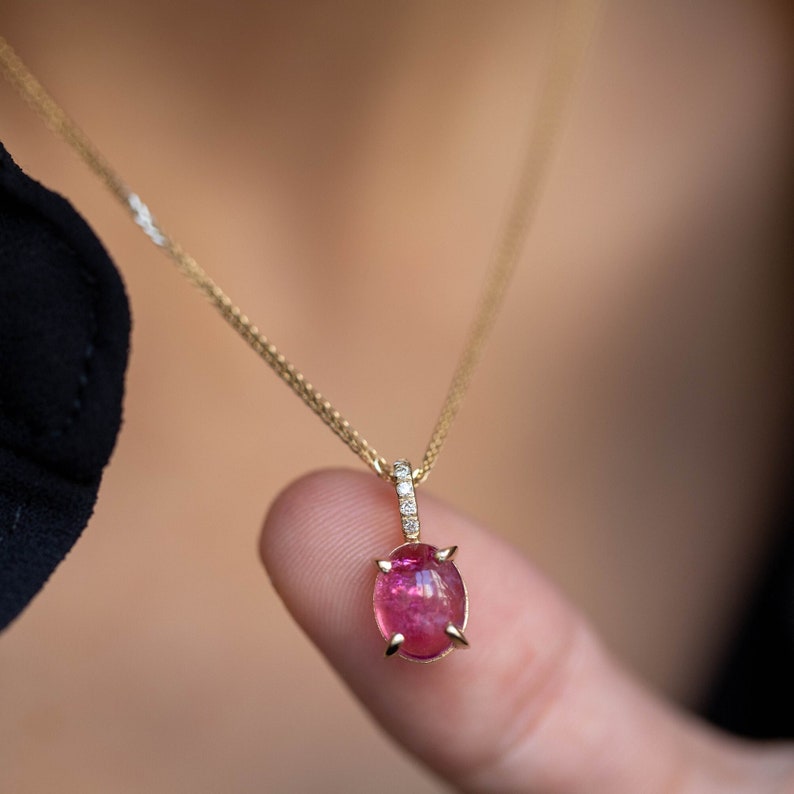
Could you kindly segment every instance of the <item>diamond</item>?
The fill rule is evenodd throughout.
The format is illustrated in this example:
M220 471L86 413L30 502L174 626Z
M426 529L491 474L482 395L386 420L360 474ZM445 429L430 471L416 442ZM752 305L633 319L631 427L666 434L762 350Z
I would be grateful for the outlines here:
M420 527L419 522L416 518L412 518L404 517L402 520L402 527L404 531L409 534L415 534L419 532Z
M407 478L411 476L411 472L410 468L407 464L402 462L399 462L394 465L393 471L395 477L400 478Z
M396 491L399 496L410 496L413 490L412 484L408 481L404 481L396 483Z
M416 502L412 499L400 502L400 511L402 515L407 516L411 516L416 514L417 512Z

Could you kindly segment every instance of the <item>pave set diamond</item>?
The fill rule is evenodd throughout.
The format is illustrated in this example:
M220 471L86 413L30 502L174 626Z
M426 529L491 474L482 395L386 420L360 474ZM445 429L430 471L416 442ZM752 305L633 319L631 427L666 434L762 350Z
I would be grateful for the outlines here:
M418 542L420 527L417 512L417 508L411 468L407 461L402 460L395 463L393 469L395 480L395 486L398 497L403 532L407 542Z

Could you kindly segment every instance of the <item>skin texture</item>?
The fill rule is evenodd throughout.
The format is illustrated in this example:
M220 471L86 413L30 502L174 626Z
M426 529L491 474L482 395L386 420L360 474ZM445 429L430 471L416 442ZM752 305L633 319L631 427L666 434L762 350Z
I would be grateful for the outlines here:
M427 539L457 544L472 596L472 652L405 676L443 678L501 644L481 641L505 564L482 585L468 533L434 529L431 495L455 506L521 552L592 625L604 647L648 687L681 706L697 707L719 663L769 542L769 515L778 497L794 396L788 195L791 157L791 30L767 4L735 0L669 3L620 0L606 4L519 269L446 449L419 497ZM460 349L510 195L536 101L555 1L239 2L117 0L3 0L0 28L164 224L387 458L421 456ZM296 626L264 576L255 550L263 513L286 485L316 467L355 467L355 459L210 311L78 162L5 85L0 86L0 132L27 172L68 196L95 228L125 276L135 317L124 426L91 523L68 560L0 644L0 789L11 792L216 794L220 791L437 794L440 783L379 732ZM385 488L382 536L321 533L334 519L311 492L318 526L296 528L338 561L355 552L359 601L327 589L320 618L369 643L358 663L378 665L381 649L368 609L373 558L399 543L392 493ZM279 562L280 546L269 554L274 579L293 608L307 616L297 561ZM546 646L526 634L531 657L514 662L498 685L520 713L513 689ZM535 627L560 602L542 587ZM578 731L619 722L611 709L605 722L574 721ZM521 714L502 740L522 733ZM321 495L338 506L332 487ZM436 741L425 752L447 753Z
M466 634L472 647L430 666L383 658L383 642L375 628L370 603L374 575L370 549L388 548L396 533L397 521L388 486L362 474L333 471L306 476L285 490L276 500L264 525L260 552L275 587L296 620L374 717L412 754L459 789L475 792L540 792L596 794L747 792L794 792L794 748L759 747L714 732L648 694L602 649L586 622L542 575L511 546L431 497L421 501L421 515L430 529L422 540L441 546L455 543L461 547L456 559L466 579L473 612Z

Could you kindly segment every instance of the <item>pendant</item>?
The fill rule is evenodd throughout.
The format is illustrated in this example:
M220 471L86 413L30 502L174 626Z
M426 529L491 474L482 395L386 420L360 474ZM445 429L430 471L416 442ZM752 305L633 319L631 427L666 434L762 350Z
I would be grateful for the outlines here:
M406 460L395 462L393 469L405 543L392 551L387 558L374 561L378 569L373 596L373 607L377 624L386 644L385 657L398 655L407 660L427 663L441 658L456 648L469 647L464 632L468 616L468 598L465 585L452 559L458 547L437 548L419 541L420 528L411 467Z

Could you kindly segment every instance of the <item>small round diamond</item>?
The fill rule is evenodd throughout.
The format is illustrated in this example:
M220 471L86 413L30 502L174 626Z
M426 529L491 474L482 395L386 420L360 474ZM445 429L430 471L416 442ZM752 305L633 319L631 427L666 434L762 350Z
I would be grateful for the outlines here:
M419 523L418 519L405 517L402 520L402 527L404 531L410 534L418 533L419 529Z
M415 501L411 500L408 500L400 503L400 511L402 515L407 516L411 516L416 514L417 510Z
M407 496L411 494L413 490L411 483L407 481L402 482L398 482L396 485L396 490L399 496Z
M395 477L400 478L405 478L410 477L411 473L410 469L408 465L404 463L396 463L393 470Z

